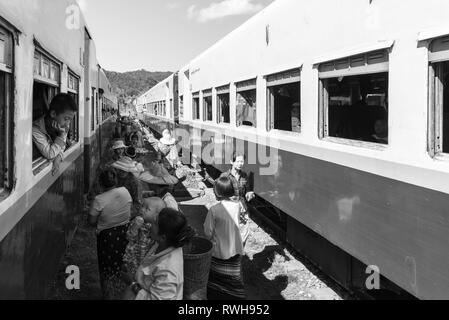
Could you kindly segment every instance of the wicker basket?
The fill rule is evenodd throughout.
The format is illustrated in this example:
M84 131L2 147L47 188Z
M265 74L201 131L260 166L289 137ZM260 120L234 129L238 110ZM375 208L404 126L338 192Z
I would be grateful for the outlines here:
M213 246L212 242L204 238L198 237L194 237L190 243L183 248L184 256L184 300L207 300L207 286L210 268Z

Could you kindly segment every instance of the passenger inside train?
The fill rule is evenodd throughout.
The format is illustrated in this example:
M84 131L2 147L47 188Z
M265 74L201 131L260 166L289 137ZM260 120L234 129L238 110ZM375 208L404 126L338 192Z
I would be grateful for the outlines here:
M329 136L339 138L362 141L372 142L372 135L376 134L375 129L376 121L380 119L388 119L388 73L379 73L326 79L325 84L327 88L329 98L328 102L329 110ZM381 143L388 142L388 136Z
M383 144L388 144L388 124L387 120L383 119L380 119L375 122L374 131L375 133L369 137L364 140L368 141Z
M273 128L279 130L293 132L301 132L300 113L300 87L299 83L293 83L269 88L273 96Z
M49 160L53 160L54 166L54 172L59 168L59 164L63 159L63 154L67 147L67 138L71 123L78 108L75 101L69 94L61 93L54 97L50 104L48 113L33 123L32 133L34 145L43 157Z

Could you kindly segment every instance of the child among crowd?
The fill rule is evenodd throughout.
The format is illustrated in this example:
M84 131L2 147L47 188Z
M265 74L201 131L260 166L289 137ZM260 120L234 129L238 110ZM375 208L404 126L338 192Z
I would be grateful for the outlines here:
M241 232L241 224L242 206L240 201L234 197L235 193L233 183L229 176L222 176L214 182L214 192L219 203L210 208L204 224L204 231L206 236L210 238L214 245L208 284L208 300L232 300L245 299L245 293L241 269L241 263L244 252L244 247Z
M143 260L136 273L136 281L131 284L125 292L124 299L129 300L183 300L184 269L183 252L182 248L195 234L194 230L189 226L185 217L183 214L173 209L164 208L157 216L151 225L150 230L150 238L155 242Z

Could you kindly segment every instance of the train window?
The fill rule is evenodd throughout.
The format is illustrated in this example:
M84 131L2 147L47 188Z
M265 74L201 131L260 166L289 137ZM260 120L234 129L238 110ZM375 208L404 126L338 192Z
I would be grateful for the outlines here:
M330 137L382 144L388 144L388 54L387 50L383 50L326 63L319 66L321 107L320 112L320 137Z
M268 130L274 129L292 132L301 132L301 113L300 94L301 90L300 75L300 69L296 69L285 72L266 76L267 83L268 111Z
M96 90L95 92L95 97L96 113L96 125L99 125L100 120L99 103L100 101L99 94Z
M95 129L95 98L96 94L95 93L96 89L94 88L92 88L91 99L91 130L94 131Z
M13 118L13 87L12 83L13 79L13 39L12 34L0 27L0 198L4 191L12 189L13 176L12 174L13 168L12 157L13 153L12 148L13 134L12 130Z
M218 123L230 123L230 96L229 85L225 86L224 86L217 88L217 117Z
M449 37L444 37L432 41L429 54L430 64L430 104L431 112L429 113L432 117L430 124L430 136L432 140L430 143L430 148L432 155L445 154L449 154Z
M184 111L184 99L182 95L179 98L179 118L182 119L183 119Z
M193 94L192 103L192 119L195 120L199 120L200 118L200 106L199 93L195 93Z
M170 99L170 101L169 110L173 110L173 106L174 108L173 103L173 99ZM167 115L166 110L165 109L164 114L166 117Z
M68 94L75 100L79 111L79 79L74 73L70 72L68 74ZM79 112L75 112L74 118L71 124L70 130L68 134L68 142L70 146L79 141Z
M211 121L213 120L212 101L212 90L205 90L207 91L203 91L203 120L206 121Z
M60 91L60 77L61 63L53 59L40 48L36 47L34 55L34 73L33 96L33 123L41 120L47 113L49 109L49 106L52 100ZM33 170L35 170L46 164L47 160L43 157L33 142L33 153L32 157L33 161Z
M246 126L257 127L256 114L257 98L256 83L256 79L240 82L236 84L237 90L236 102L237 122L237 126Z

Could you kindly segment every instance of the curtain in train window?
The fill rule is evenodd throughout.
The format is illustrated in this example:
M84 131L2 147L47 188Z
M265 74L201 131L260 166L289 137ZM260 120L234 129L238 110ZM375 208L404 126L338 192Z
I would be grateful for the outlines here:
M388 52L385 50L347 58L322 64L319 68L322 87L320 96L322 105L321 114L323 137L331 137L383 144L388 144Z
M431 146L432 153L437 154L442 153L449 154L449 37L442 37L432 41L430 48L429 60L430 60L430 78L431 111L430 113L432 116L430 129L434 131L429 134L432 137Z
M13 166L12 159L13 125L13 112L12 108L13 98L12 100L13 62L12 56L13 50L13 42L12 35L4 29L0 28L0 194L9 189L11 189L13 176L12 175Z
M257 103L256 79L242 82L236 84L237 89L236 104L236 112L237 126L246 126L257 127L256 111Z
M301 106L300 95L301 97L300 69L293 70L277 74L271 75L266 78L267 82L268 98L268 121L269 123L268 130L274 129L292 132L301 132Z
M203 92L203 120L206 121L211 121L213 120L212 101L212 94L211 90L209 90Z

